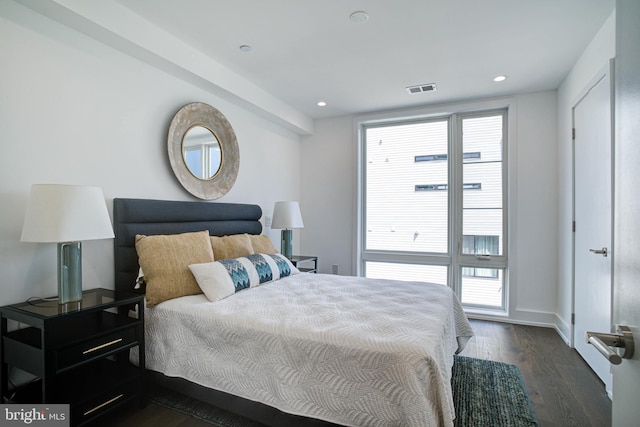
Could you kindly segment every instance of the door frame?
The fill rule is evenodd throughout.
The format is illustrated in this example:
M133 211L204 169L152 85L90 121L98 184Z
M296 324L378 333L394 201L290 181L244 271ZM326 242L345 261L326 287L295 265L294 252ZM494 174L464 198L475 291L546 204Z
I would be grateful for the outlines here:
M637 169L637 163L640 158L640 149L638 145L640 106L638 98L640 59L636 41L640 35L640 3L635 0L617 0L616 5L616 53L615 86L615 119L614 123L615 139L614 163L615 171L615 187L614 202L616 206L614 220L615 224L614 247L617 254L614 264L614 304L613 323L627 325L632 329L636 348L633 358L613 367L613 378L615 398L612 402L612 427L636 425L640 416L640 406L637 401L640 390L640 313L637 308L640 304L640 276L638 269L640 262L637 258L640 202L637 197L637 190L640 185L640 175Z
M608 78L610 86L610 125L611 163L610 169L611 179L611 194L612 198L611 209L611 227L610 232L611 240L611 250L614 246L614 205L613 201L614 193L614 155L615 151L614 140L614 59L610 59L592 78L575 99L571 109L572 129L575 129L575 116L574 111L577 106L597 83L604 78ZM576 339L584 339L584 337L576 337L575 318L576 285L575 280L576 258L575 235L575 227L572 236L572 268L571 272L572 280L571 321L570 328L571 326L570 347L575 348ZM575 200L576 186L576 181L575 170L576 172L575 157L576 152L575 139L572 135L572 218L573 224L575 224L576 212ZM615 255L612 250L610 252L612 269L611 270L610 288L612 295L610 312L613 316L613 285L614 281L613 272L613 263Z

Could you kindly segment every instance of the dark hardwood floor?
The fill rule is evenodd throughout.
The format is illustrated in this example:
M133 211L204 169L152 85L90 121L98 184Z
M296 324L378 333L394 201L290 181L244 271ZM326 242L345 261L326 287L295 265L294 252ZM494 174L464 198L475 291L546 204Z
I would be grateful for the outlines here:
M607 395L603 384L574 349L569 348L554 329L474 320L472 324L475 334L461 355L466 356L499 361L515 365L519 368L538 420L541 426L554 426L607 427L611 426L611 401Z
M567 346L553 329L483 321L471 320L476 336L472 338L461 355L504 362L518 366L541 427L552 426L609 427L611 423L611 402L607 395L601 382L576 352ZM145 409L131 408L107 419L94 426L107 427L211 427L208 423L154 404L148 404Z

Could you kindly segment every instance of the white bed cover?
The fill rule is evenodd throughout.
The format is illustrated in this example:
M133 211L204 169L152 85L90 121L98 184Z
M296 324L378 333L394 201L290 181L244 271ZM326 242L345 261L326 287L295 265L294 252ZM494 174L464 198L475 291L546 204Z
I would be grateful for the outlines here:
M344 276L302 273L240 292L219 302L209 302L204 295L189 296L167 301L145 311L147 368L275 407L285 412L320 419L347 426L452 426L455 415L450 379L454 353L461 351L473 332L455 294L447 287L435 284L368 279Z

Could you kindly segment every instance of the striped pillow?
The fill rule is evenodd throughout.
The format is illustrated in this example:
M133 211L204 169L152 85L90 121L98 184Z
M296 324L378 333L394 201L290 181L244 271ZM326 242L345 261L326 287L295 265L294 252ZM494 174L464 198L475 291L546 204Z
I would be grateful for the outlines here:
M255 254L244 257L221 260L213 262L188 265L202 291L210 301L217 301L232 295L244 289L261 285L290 275L299 273L298 269L292 265L288 259L280 254Z

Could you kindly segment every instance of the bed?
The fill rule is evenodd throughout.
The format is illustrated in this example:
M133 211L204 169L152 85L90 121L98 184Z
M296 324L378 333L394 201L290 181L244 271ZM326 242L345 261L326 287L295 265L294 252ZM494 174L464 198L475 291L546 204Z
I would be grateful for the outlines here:
M145 310L146 366L153 381L235 413L271 426L330 425L375 426L451 426L455 415L450 380L454 353L461 351L473 333L458 300L448 287L433 284L389 281L320 274L298 273L294 266L285 266L280 269L282 277L238 291L217 301L211 301L209 292L170 298ZM135 235L162 236L205 231L211 236L260 235L262 211L258 205L200 202L185 202L132 199L114 199L115 259L116 290L132 291L140 273ZM278 259L278 254L249 256L268 258ZM218 265L223 260L198 265Z

